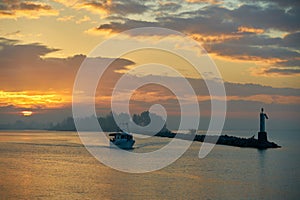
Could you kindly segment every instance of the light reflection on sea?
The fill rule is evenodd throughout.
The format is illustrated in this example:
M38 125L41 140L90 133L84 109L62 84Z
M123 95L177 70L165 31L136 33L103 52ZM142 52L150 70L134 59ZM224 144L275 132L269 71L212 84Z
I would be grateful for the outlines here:
M20 131L1 131L0 136L0 199L295 199L300 196L299 189L300 182L299 175L299 155L298 150L299 136L298 132L292 131L287 132L283 135L276 131L272 136L284 148L278 149L271 149L264 151L253 149L224 146L216 146L210 154L204 159L199 159L198 154L201 144L197 142L193 143L189 150L177 161L164 169L154 172L143 174L130 174L117 171L103 165L90 155L81 143L76 132ZM154 137L146 139L137 139L135 152L147 152L152 151L168 143L171 139L165 138ZM228 131L228 135L242 135L245 133Z

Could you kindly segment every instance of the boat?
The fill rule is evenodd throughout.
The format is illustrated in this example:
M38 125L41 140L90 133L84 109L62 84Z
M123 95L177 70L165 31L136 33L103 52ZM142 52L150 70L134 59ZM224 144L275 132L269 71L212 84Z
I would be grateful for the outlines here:
M112 133L109 134L110 138L110 146L113 147L117 146L118 147L122 149L132 149L135 142L132 135L128 133L123 131L121 131Z

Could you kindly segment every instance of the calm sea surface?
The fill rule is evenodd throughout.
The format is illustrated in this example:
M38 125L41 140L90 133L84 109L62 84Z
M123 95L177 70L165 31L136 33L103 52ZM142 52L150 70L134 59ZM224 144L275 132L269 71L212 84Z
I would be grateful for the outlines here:
M178 160L162 170L144 174L132 174L116 171L102 164L93 157L89 153L81 143L76 132L19 131L1 131L0 136L0 199L300 199L300 160L299 151L300 131L269 131L269 139L283 146L281 149L271 149L260 151L256 149L225 146L217 145L205 159L199 159L198 154L201 144L195 141L187 152ZM135 152L147 152L152 151L168 143L171 139L153 137L149 139L137 139ZM224 134L250 137L252 133L241 131L228 131Z

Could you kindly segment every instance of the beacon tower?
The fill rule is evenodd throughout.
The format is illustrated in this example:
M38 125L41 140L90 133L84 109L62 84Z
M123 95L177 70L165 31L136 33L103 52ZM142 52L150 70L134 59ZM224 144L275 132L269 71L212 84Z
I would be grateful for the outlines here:
M258 141L259 143L263 143L268 141L267 138L267 132L265 130L265 119L269 119L268 118L267 114L264 113L264 109L262 108L261 107L260 118L260 131L258 133Z

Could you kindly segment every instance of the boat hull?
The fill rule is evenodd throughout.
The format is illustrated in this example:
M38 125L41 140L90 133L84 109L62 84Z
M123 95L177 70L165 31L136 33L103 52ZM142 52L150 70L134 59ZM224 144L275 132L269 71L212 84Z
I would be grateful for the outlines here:
M110 147L117 147L123 149L132 149L135 142L134 140L119 140L115 141L110 141Z

